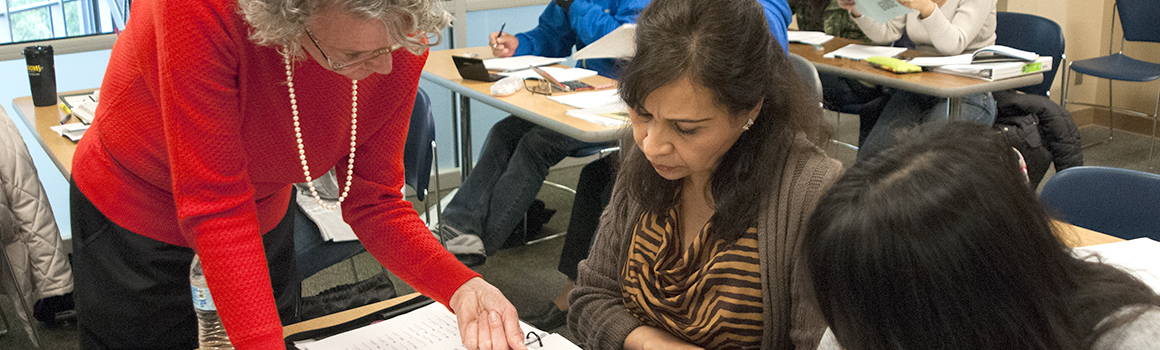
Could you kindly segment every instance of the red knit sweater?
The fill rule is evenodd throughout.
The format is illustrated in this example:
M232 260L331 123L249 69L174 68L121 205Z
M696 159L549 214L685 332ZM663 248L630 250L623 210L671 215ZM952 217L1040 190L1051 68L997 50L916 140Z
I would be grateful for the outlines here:
M194 248L199 253L218 309L232 342L240 349L283 349L282 332L275 307L261 237L284 217L290 198L290 184L305 181L297 151L282 57L271 47L258 46L247 39L249 28L237 10L236 0L186 1L134 0L131 20L116 42L102 86L102 100L95 120L78 147L72 175L79 189L112 221L134 232L167 243ZM463 266L437 242L399 191L403 186L402 154L419 76L426 58L400 49L393 53L394 69L388 76L376 74L359 82L357 149L351 191L341 210L366 248L386 267L421 292L446 305L457 287L477 274ZM339 164L339 183L344 183L349 144L351 101L351 81L309 60L294 63L294 79L306 155L314 177Z

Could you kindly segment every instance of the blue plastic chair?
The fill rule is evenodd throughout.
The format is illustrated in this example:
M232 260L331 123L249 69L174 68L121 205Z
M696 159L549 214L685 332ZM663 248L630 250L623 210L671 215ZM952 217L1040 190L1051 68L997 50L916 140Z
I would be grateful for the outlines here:
M1109 112L1109 138L1105 141L1111 141L1114 128L1114 114L1118 110L1128 114L1151 117L1153 121L1152 142L1150 147L1148 160L1151 160L1155 145L1157 114L1160 110L1160 91L1158 94L1155 108L1151 115L1135 111L1115 108L1113 105L1112 84L1109 82L1109 101L1106 106L1088 103L1068 101L1068 82L1072 71L1104 79L1134 82L1147 82L1160 79L1160 64L1143 61L1130 57L1123 53L1124 41L1142 41L1160 43L1160 25L1155 24L1160 15L1160 2L1153 0L1116 0L1112 17L1112 35L1109 46L1109 54L1105 56L1072 62L1064 77L1063 104L1064 108L1069 103L1107 108ZM1122 33L1120 51L1113 53L1116 15L1122 20Z
M996 31L996 44L1033 52L1043 56L1052 56L1051 70L1043 73L1043 83L1024 87L1015 90L1030 94L1035 94L1049 97L1050 90L1059 67L1067 59L1064 53L1065 41L1061 27L1055 22L1049 19L1035 15L1010 12L997 12L996 17L997 24Z
M1053 176L1045 183L1040 195L1041 201L1064 220L1075 225L1125 239L1148 237L1155 240L1160 240L1160 175L1127 169L1090 166L1080 166L1063 170Z

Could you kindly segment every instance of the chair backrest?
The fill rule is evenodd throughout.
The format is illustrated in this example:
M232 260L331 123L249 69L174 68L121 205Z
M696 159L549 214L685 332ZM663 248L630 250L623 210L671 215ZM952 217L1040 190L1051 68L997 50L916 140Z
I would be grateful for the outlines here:
M823 95L822 84L816 69L810 61L796 54L790 53L788 57L792 65L794 70L798 76L803 82L805 86L815 91L815 98L819 101L821 101Z
M430 108L430 100L426 93L421 88L417 91L404 150L404 180L406 185L410 186L415 190L417 198L421 201L425 199L427 190L429 185L433 154L432 149L432 143L435 139L435 129L434 120Z
M1069 223L1125 239L1144 237L1160 240L1160 175L1126 169L1090 166L1082 166L1065 169L1056 174L1045 183L1040 195L1042 202Z
M996 44L1034 52L1042 56L1052 56L1052 66L1050 71L1044 72L1042 83L1017 89L1022 92L1047 96L1059 67L1062 62L1065 46L1064 36L1061 27L1055 22L1049 19L1035 15L1009 12L996 12Z
M1160 25L1156 24L1160 14L1160 1L1152 0L1116 0L1116 5L1121 22L1124 39L1132 41L1160 42Z

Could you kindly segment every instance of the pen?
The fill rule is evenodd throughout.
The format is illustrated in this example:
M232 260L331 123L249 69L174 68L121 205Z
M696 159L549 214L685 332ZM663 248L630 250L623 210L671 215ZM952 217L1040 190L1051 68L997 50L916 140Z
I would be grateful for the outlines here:
M62 125L69 121L72 115L72 113L68 106L62 102L58 105L61 111L65 113L64 117L60 120L60 124Z
M502 25L501 23L501 27L496 37L496 43L497 44L493 45L493 48L497 47L499 43L499 38L502 37L504 28L506 27L506 23L505 21Z

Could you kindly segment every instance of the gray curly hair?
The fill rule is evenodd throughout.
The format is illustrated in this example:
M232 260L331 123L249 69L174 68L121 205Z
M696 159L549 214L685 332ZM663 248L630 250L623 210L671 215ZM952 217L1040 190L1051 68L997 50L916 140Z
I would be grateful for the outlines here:
M304 52L298 41L301 36L305 34L306 26L312 15L320 8L334 6L346 10L356 18L382 20L393 40L417 55L427 48L438 44L442 39L441 31L450 24L453 18L442 6L440 0L239 0L239 8L246 21L254 27L249 39L258 44L277 47L282 54L297 58L304 57ZM421 35L407 36L417 32Z

